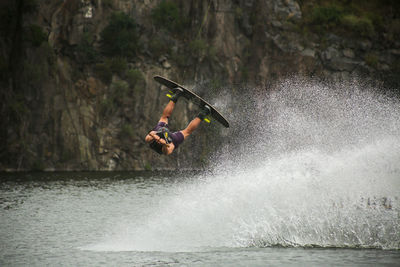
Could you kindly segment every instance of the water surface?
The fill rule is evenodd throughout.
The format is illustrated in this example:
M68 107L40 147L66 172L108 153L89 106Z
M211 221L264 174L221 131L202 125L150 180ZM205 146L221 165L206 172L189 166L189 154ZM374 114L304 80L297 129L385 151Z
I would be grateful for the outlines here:
M108 266L113 265L124 266L183 266L229 266L336 265L369 266L380 265L395 266L400 260L400 252L396 250L345 248L276 247L248 246L241 244L240 240L234 241L234 236L241 234L232 232L228 240L221 241L218 227L205 233L202 225L208 220L211 226L215 226L215 218L225 227L231 227L230 223L221 221L220 215L208 213L211 217L196 222L196 218L160 218L159 209L171 204L171 198L182 199L182 188L187 188L188 184L199 186L210 185L209 181L201 180L201 175L194 173L182 173L175 175L168 173L134 173L102 173L2 174L0 190L1 223L0 228L1 249L0 260L1 266L78 266ZM197 237L200 232L209 245L200 242L201 238L190 240L184 236ZM183 216L182 211L170 210L168 216ZM185 215L190 216L197 214L195 210ZM179 225L171 225L167 222L179 222ZM203 210L199 210L201 216L206 216ZM232 227L231 232L241 227ZM203 203L209 208L210 203ZM139 242L135 241L139 236ZM353 244L341 244L345 246Z

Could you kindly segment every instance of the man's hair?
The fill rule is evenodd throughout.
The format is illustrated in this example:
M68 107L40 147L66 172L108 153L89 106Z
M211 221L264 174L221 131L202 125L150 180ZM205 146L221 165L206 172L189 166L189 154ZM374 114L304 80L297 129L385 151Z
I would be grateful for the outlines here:
M162 145L158 143L154 140L149 144L149 145L151 149L152 149L158 153L161 154L163 154L162 149Z

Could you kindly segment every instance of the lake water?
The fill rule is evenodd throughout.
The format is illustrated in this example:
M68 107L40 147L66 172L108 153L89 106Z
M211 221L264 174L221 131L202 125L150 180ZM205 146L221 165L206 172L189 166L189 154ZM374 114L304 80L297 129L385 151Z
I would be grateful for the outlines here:
M336 208L310 216L299 211L297 205L292 212L279 214L277 209L268 209L268 205L286 201L282 199L277 201L255 195L259 190L247 184L236 190L237 180L223 184L225 177L192 173L127 172L123 173L43 173L1 174L0 195L0 237L1 243L0 266L245 266L336 266L340 265L355 266L399 266L400 260L399 241L399 206L383 209L360 204L359 211L345 208ZM340 219L330 216L330 212L337 216L348 216ZM313 217L319 214L325 217Z

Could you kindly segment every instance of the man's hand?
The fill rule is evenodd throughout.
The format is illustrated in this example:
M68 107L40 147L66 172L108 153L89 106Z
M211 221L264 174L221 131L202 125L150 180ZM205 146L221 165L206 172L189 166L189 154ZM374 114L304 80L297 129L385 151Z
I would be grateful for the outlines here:
M163 146L163 150L162 148L164 154L168 155L172 153L174 149L174 147L173 143L167 143L164 139L159 137L156 133L155 131L151 131L146 137L146 142L149 143L153 141L153 140L162 145Z
M155 131L153 131L148 134L158 143L164 145L162 146L167 146L168 148L170 144L166 143L166 141L162 138L160 138L156 133L155 135Z

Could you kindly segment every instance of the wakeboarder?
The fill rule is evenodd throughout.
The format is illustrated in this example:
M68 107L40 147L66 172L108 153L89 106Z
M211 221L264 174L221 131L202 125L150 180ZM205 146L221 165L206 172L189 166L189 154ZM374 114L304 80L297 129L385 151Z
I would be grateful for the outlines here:
M201 122L209 115L211 111L208 105L203 106L200 111L198 115L190 122L186 128L180 131L175 132L171 132L169 128L168 121L172 113L176 103L181 95L183 94L183 90L180 88L175 88L173 94L169 96L170 100L166 106L159 121L155 127L149 133L145 138L145 140L153 150L160 154L169 155L176 149L177 149L180 144L197 129Z

